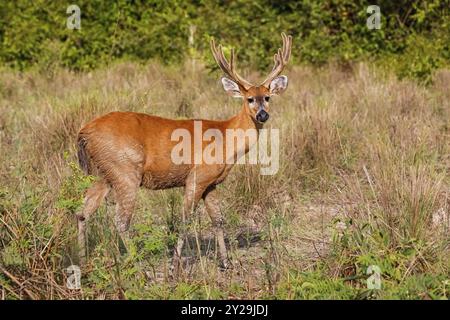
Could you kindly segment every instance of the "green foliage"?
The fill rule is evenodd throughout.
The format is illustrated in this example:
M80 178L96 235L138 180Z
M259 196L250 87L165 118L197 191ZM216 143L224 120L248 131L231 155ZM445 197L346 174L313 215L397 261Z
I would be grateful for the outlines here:
M359 59L398 60L398 75L429 81L431 72L449 62L449 0L418 1L410 0L394 1L379 1L381 12L381 29L368 30L366 21L370 14L366 11L371 2L363 0L277 1L270 0L236 1L196 0L183 1L179 0L124 1L111 2L79 0L77 4L81 10L81 30L71 30L66 27L67 13L67 3L56 1L44 1L6 0L2 5L0 16L0 62L21 69L36 65L40 70L51 71L56 65L76 70L87 70L104 65L115 59L130 59L144 62L150 59L158 59L167 64L181 63L187 56L206 59L213 65L209 52L209 38L215 37L225 44L239 48L239 59L243 65L250 63L261 69L267 68L271 61L267 55L280 45L279 32L284 31L294 35L293 58L295 62L303 61L319 65L334 60L344 64ZM190 47L188 41L191 24L196 26L194 46Z
M356 298L358 290L346 283L341 279L335 279L328 277L322 272L319 271L302 273L294 271L290 271L286 281L281 283L278 288L277 297L281 299L340 299L347 300Z
M381 289L367 289L366 279L369 275L365 275L343 278L338 278L327 275L325 270L320 268L313 271L307 272L289 271L288 274L278 286L276 294L276 298L281 299L337 299L341 300L358 299L388 299L392 300L403 299L423 299L446 300L449 296L450 282L445 276L424 274L418 275L412 275L405 277L401 284L385 281L385 274L381 274Z
M398 75L402 78L416 78L420 79L425 83L430 83L432 79L432 72L440 67L444 66L446 60L445 55L448 56L450 39L444 40L441 38L431 42L425 36L413 35L407 39L408 45L404 55L404 59L398 60L397 65Z
M361 222L357 227L353 221L337 221L330 254L327 258L314 266L313 270L304 272L290 270L284 275L277 288L276 298L285 299L448 299L449 295L450 283L446 274L430 272L426 273L420 271L420 266L424 267L430 248L423 242L410 239L392 249L388 234L381 228L374 228L372 224ZM367 281L373 273L368 272L370 266L377 266L380 271L380 288L369 289Z
M82 204L85 190L91 185L95 178L92 176L88 176L82 171L77 163L71 161L67 163L72 172L71 175L66 178L63 183L60 190L59 196L56 203L56 207L58 208L67 210L70 213L75 213ZM67 160L68 155L65 153L65 157Z
M153 224L148 223L144 224L138 224L134 226L135 231L136 235L133 240L136 246L136 251L139 252L139 259L143 260L147 260L151 259L154 260L163 257L166 252L166 248L174 245L176 241L176 238L174 234L167 234L165 230L159 227L155 227Z

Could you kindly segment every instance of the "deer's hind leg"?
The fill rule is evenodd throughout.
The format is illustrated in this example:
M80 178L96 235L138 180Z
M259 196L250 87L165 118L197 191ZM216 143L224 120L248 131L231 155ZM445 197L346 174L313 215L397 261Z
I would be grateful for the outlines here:
M135 207L137 195L141 182L141 178L140 171L136 170L118 170L117 167L106 171L106 178L111 186L111 194L113 197L113 203L115 203L115 207L114 220L116 229L119 233L118 248L122 255L128 251L128 242L129 238L128 231Z
M134 173L132 174L122 174L119 180L113 185L114 193L115 193L116 209L115 219L117 230L122 234L128 231L133 213L134 212L137 195L141 181L142 177L139 175Z
M82 211L76 214L78 222L78 237L79 253L80 261L84 262L86 254L86 224L91 215L98 209L102 202L111 190L110 185L103 179L96 182L87 190L84 202Z

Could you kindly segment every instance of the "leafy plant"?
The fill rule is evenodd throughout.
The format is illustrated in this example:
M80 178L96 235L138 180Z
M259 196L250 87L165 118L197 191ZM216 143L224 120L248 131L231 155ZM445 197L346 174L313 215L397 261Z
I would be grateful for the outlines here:
M68 161L68 165L71 171L71 175L66 178L63 182L60 190L58 198L56 202L56 207L66 210L70 213L75 213L81 206L83 202L84 192L92 183L95 179L95 177L87 175L82 171L78 164L72 161ZM65 153L65 158L68 159L68 153Z

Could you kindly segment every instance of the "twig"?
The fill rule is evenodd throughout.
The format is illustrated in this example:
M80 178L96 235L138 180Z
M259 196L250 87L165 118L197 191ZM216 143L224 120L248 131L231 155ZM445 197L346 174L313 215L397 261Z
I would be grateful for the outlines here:
M15 283L21 288L22 288L27 295L33 300L38 300L38 299L33 293L23 286L23 284L15 277L11 274L5 269L1 266L0 265L0 270L7 276Z

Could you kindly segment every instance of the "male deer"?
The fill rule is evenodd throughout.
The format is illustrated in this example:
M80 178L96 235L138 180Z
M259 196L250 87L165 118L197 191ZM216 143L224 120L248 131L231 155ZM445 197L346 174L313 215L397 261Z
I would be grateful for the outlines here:
M111 189L115 192L116 210L115 220L118 231L122 233L128 230L135 205L137 191L140 186L155 190L181 187L185 187L182 217L183 225L202 198L214 227L219 249L221 266L227 269L229 262L224 237L223 220L216 193L216 186L226 178L233 165L225 163L217 164L174 164L171 160L171 151L177 142L171 140L171 135L174 130L181 128L186 129L193 134L194 120L173 120L135 112L111 112L88 123L78 133L78 152L79 164L85 172L99 177L95 184L87 190L82 211L77 213L78 223L78 237L81 257L85 256L85 235L86 221L98 208ZM288 83L287 76L279 76L290 58L292 38L282 33L283 45L274 56L274 66L268 77L259 85L253 85L239 76L235 70L235 58L233 49L229 63L225 57L221 46L217 47L212 39L211 48L215 60L226 76L221 79L224 89L229 95L243 99L242 109L236 116L224 121L202 120L202 130L213 128L225 133L226 129L253 129L258 131L269 118L269 101L271 96L281 94L286 90ZM174 264L178 265L184 242L185 232L181 231L174 253ZM247 140L244 146L245 150L236 150L235 155L245 153L253 146Z

